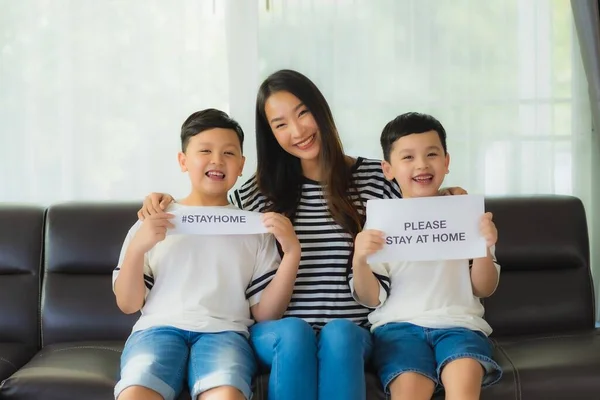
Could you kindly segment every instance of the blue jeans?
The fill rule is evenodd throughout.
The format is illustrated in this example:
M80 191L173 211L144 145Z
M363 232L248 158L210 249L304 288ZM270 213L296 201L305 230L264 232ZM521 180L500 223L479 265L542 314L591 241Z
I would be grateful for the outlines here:
M436 385L437 390L442 388L441 371L449 362L462 358L469 358L477 360L486 371L482 383L484 387L493 384L501 378L502 372L498 364L492 359L493 347L489 339L482 332L461 328L437 329L423 327L408 323L389 323L375 329L373 333L375 349L373 357L374 363L385 391L389 395L389 385L399 375L406 372L416 372L432 380Z
M372 352L372 342L370 332L345 319L334 320L325 325L317 336L308 322L298 318L290 317L279 320L257 323L250 328L250 340L261 366L271 370L268 400L366 400L366 389L364 367Z
M251 382L257 368L255 358L249 343L245 336L236 332L204 333L191 332L171 327L156 327L133 332L126 342L121 359L121 377L114 390L115 398L125 389L130 386L143 386L160 394L166 400L175 399L183 389L184 382L188 384L193 399L203 392L221 386L233 386L243 393L247 400L251 398Z

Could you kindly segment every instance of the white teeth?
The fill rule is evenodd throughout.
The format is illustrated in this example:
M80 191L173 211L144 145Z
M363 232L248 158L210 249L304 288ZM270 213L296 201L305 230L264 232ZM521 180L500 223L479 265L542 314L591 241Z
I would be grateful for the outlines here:
M314 135L312 135L304 141L296 144L298 145L296 146L302 147L307 144L313 139Z
M224 177L224 174L220 172L214 171L210 171L206 174L209 176L222 177Z
M414 177L413 179L417 181L424 181L432 179L432 176L428 176L424 177L420 176L421 177Z

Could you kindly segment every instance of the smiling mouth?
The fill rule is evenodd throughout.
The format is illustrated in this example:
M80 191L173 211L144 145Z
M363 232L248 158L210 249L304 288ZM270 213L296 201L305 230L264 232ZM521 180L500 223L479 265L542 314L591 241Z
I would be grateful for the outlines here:
M205 175L209 178L215 180L224 180L226 175L222 172L218 171L207 171Z
M424 175L419 175L415 177L412 178L412 180L418 183L423 183L423 184L432 182L433 178L433 175L429 174L422 174Z
M316 133L315 133L303 141L295 144L295 146L302 150L309 148L314 142L316 137Z

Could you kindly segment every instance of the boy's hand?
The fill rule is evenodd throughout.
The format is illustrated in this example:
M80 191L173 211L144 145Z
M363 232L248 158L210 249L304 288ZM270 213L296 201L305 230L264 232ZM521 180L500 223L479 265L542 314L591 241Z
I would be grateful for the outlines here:
M489 248L496 244L498 235L496 227L492 220L493 216L491 212L487 212L482 216L480 224L480 231L481 235L485 238L486 242L486 246Z
M378 230L364 230L358 234L355 241L354 252L354 260L361 262L366 262L367 257L382 249L384 245L385 240L384 233Z
M273 212L268 212L263 215L262 218L263 223L269 232L275 236L285 254L295 252L300 256L301 248L298 239L291 222L287 217L281 214Z
M468 194L466 190L460 187L452 187L448 188L442 188L439 190L439 194L443 196L450 195L464 195Z
M161 212L162 213L156 213L145 219L140 228L136 233L133 238L130 245L131 248L138 252L145 253L151 249L159 242L165 239L167 230L167 228L173 228L174 224L169 220L175 216L173 214Z
M152 193L145 197L142 207L138 212L138 218L143 221L146 218L152 215L164 212L164 211L169 204L174 201L173 197L171 195L164 193Z

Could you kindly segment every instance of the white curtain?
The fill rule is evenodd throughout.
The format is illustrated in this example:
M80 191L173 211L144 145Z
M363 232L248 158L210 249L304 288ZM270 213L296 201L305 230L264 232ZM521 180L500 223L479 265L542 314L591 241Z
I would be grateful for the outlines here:
M428 112L439 118L447 130L451 164L446 186L464 186L469 192L489 195L570 194L581 198L586 208L591 244L595 243L594 213L599 198L592 196L599 149L594 146L588 89L570 2L547 0L330 0L264 0L259 8L259 71L262 78L279 68L294 68L308 75L323 91L331 106L347 152L354 155L382 158L378 137L385 123L400 113L411 111ZM600 276L600 261L596 250L591 256L597 283Z
M569 3L549 0L504 0L484 1L462 0L387 0L369 1L271 0L260 9L259 58L263 77L277 68L290 67L300 70L316 81L330 103L347 151L351 154L381 158L378 137L385 123L397 115L407 111L428 112L439 118L447 129L451 165L447 185L460 185L471 192L492 195L544 193L576 194L587 200L590 124L586 83Z
M247 134L245 152L249 161L240 184L255 169L254 100L260 79L279 68L294 68L309 76L322 89L333 110L348 154L380 158L379 135L386 121L409 110L428 112L439 118L448 130L451 165L446 185L460 185L471 192L492 195L546 193L572 194L582 198L591 216L591 123L587 86L569 1L541 0L180 0L169 2L158 0L0 0L0 201L48 203L75 200L139 200L150 191L165 191L177 196L185 195L190 185L176 164L180 124L191 112L207 107L222 108L240 121Z
M482 2L470 0L226 0L115 0L111 1L79 0L0 0L0 179L0 201L53 202L67 200L139 199L151 189L184 194L188 183L175 164L180 123L194 110L210 106L224 109L240 120L247 133L246 153L250 159L246 176L254 169L253 101L259 81L278 68L295 68L317 82L331 104L348 154L380 158L378 135L386 122L400 113L411 110L433 113L447 128L452 159L448 184L491 195L541 193L574 194L588 200L591 123L587 87L569 2L546 0L497 0Z
M160 0L0 0L0 201L47 203L71 200L105 200L140 199L151 190L184 195L189 183L178 168L176 156L179 146L179 130L184 119L192 112L208 106L230 111L228 47L226 43L225 8L222 1L202 0L179 0L171 2Z
M598 0L571 0L571 5L576 28L580 42L581 52L589 89L590 107L594 130L590 144L591 152L591 168L589 177L590 183L591 205L597 204L600 199L600 83L600 16ZM593 218L588 218L590 226L596 229L600 228L600 213L594 212ZM600 261L600 246L592 246L591 254L597 268ZM600 301L600 273L595 273L596 298ZM599 321L600 319L600 306L596 308Z

